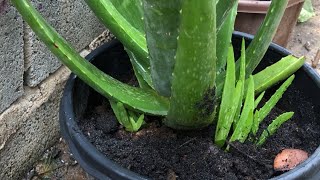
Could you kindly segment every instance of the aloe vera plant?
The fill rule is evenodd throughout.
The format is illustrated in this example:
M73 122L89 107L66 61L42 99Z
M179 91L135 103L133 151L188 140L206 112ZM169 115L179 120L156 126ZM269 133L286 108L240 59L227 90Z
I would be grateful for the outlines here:
M139 0L84 0L101 21L123 44L129 56L140 86L138 88L127 85L103 73L80 56L44 19L36 10L28 0L10 0L33 30L55 55L80 78L97 91L109 99L116 116L121 124L129 131L137 131L143 123L144 114L157 115L163 117L163 121L167 126L177 129L198 129L217 123L215 141L217 145L223 146L233 129L231 141L235 140L244 141L254 126L256 133L257 122L261 122L264 116L258 116L254 111L262 96L255 100L255 96L276 83L287 78L302 66L305 58L286 57L273 65L254 75L251 74L263 57L279 24L288 0L282 0L272 1L269 11L257 35L247 49L242 45L242 55L239 61L235 62L233 51L230 45L237 9L238 0ZM288 118L281 116L279 122L269 128L273 130ZM219 118L215 115L219 111ZM260 140L260 144L265 140Z

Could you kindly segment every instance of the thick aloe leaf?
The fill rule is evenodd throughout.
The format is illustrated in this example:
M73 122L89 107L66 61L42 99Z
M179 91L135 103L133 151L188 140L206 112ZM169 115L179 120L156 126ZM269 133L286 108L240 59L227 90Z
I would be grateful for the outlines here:
M177 46L178 28L179 28L180 20L181 0L143 0L144 6L144 19L148 50L149 50L151 70L151 74L154 85L156 91L160 93L161 95L169 97L171 94L171 87L172 75L175 62L175 58Z
M288 2L288 0L275 0L272 1L265 19L264 20L254 38L247 49L246 52L247 59L246 60L246 76L251 75L254 70L260 62L265 54L272 40L284 13ZM226 72L221 72L217 78L217 95L220 96L222 91L223 85L223 80ZM240 62L237 62L236 67L237 73L239 70ZM222 3L225 1L218 1ZM256 86L257 88L257 83Z
M258 65L262 59L268 49L269 46L276 32L288 3L288 0L273 0L270 6L266 16L263 22L255 36L253 40L250 44L246 51L246 57L247 55L246 64L246 71L247 77L251 74Z
M237 5L238 0L220 0L217 2L216 9L216 13L217 21L216 19L217 28L216 26L217 31L220 31L221 27L222 28L225 21L228 17L231 11L234 11L234 9L237 9Z
M216 45L217 51L216 49L217 57L217 74L218 74L224 71L227 59L228 51L228 47L230 46L231 42L232 34L234 29L234 25L237 12L237 4L234 4L234 5L231 10L228 14L226 18L222 24L220 30L217 31L217 47ZM218 5L220 4L222 3L218 3ZM218 11L218 6L217 9Z
M286 112L288 113L284 113L279 116L274 120L272 122L267 128L268 129L264 130L256 144L257 145L259 146L263 145L268 137L273 135L280 126L291 118L294 114L294 112Z
M74 49L45 21L28 0L12 0L12 2L21 14L24 19L30 26L39 38L39 39L43 41L51 51L54 54L81 79L100 93L106 97L119 101L131 108L152 114L162 115L166 115L169 107L169 101L165 98L158 95L153 91L149 91L138 88L135 88L120 82L107 75L98 69L80 56L75 49Z
M253 76L254 77L255 85L255 94L258 94L264 91L278 82L279 82L287 78L295 72L303 65L305 61L304 57L299 58L299 59L294 57L290 55L290 56L285 57L276 63L266 68Z
M238 122L236 126L235 130L232 135L230 139L230 142L238 141L242 143L246 140L248 136L251 131L252 126L253 122L254 99L254 83L252 75L251 77L250 75L248 89L245 100L244 106Z
M114 6L119 13L136 29L143 33L145 32L144 30L143 11L142 0L108 0L111 1Z
M142 0L110 0L115 7L118 12L136 29L142 33L145 34L144 27L143 13L143 9ZM126 48L126 52L127 51L134 69L140 85L141 85L146 82L147 83L149 87L153 87L153 85L151 79L150 70L150 66L149 62L144 61L142 57L138 58L134 53L130 51Z
M256 95L266 90L271 87L278 82L283 80L287 78L303 66L305 59L304 57L298 58L295 57L291 55L290 55L283 58L279 61L265 68L265 69L254 75L253 75L255 83L255 93ZM222 77L217 77L217 94L218 98L222 94L223 82L218 80ZM247 87L248 82L247 78L245 85L246 83L245 87Z
M150 74L150 70L148 69L144 69L144 66L140 65L138 59L137 61L137 57L129 50L125 48L126 51L129 57L135 73L135 75L138 81L141 88L148 89L154 89L153 86Z
M227 72L225 80L223 92L220 107L218 120L215 135L215 144L221 147L225 144L226 139L229 133L232 123L233 123L235 114L238 107L238 104L234 102L234 96L236 95L240 96L241 92L241 84L237 85L237 90L235 90L235 78L236 80L235 71L235 63L234 54L232 46L230 46L227 61L227 67L226 72ZM237 94L234 93L236 92Z
M271 111L275 106L277 103L281 98L283 94L287 89L290 85L294 79L295 76L293 74L291 77L287 79L271 97L265 104L262 108L256 111L254 117L254 122L252 127L252 131L255 136L257 132L260 124L263 120Z
M283 58L279 61L261 71L253 76L255 84L255 94L257 95L271 87L275 84L287 78L299 69L301 68L305 61L304 57L299 58L299 59L290 55ZM217 82L217 92L217 96L221 96L218 94L221 94L222 90L223 83L221 83ZM248 84L248 80L247 78L245 88ZM218 76L217 79L219 78ZM245 89L246 92L246 88Z
M216 30L215 26L216 8L216 0L184 0L182 4L181 17L181 23L179 29L178 46L176 56L176 62L173 74L172 87L170 103L170 108L167 119L165 122L169 127L184 129L192 129L204 127L212 123L215 107L215 92L216 56L215 50L216 44Z
M123 44L127 48L136 55L141 65L145 65L144 70L151 66L148 57L148 53L145 35L142 31L142 29L133 24L138 23L136 24L141 24L141 20L136 22L133 21L139 18L130 18L130 14L138 15L140 11L137 3L140 1L136 0L128 0L124 1L116 2L116 0L84 0L96 15L102 22ZM132 8L127 5L129 4L134 4ZM126 2L128 1L135 1L133 2Z

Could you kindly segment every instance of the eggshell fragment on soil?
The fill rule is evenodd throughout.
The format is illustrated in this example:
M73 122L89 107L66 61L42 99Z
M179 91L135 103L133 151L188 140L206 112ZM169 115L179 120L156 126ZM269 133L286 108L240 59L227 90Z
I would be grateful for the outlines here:
M305 161L308 157L308 153L302 150L298 149L284 149L278 154L277 155L274 160L274 170L279 171L285 171L293 169L299 164Z

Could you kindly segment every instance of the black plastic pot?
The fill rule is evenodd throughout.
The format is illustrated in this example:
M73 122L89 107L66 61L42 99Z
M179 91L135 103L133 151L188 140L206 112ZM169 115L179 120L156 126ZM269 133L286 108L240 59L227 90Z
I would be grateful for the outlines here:
M105 155L101 153L89 142L81 131L77 124L77 119L84 113L88 100L88 92L92 90L80 80L79 81L73 73L67 82L61 102L60 111L60 122L61 132L75 158L86 171L97 179L115 179L119 180L124 179L147 179L120 166L108 159ZM130 63L120 43L115 40L100 47L85 57L102 70L111 75L118 78L125 76L132 71ZM296 78L293 84L293 88L303 94L312 104L314 112L320 112L320 97L318 94L320 87L320 77L309 65L305 64L296 74ZM320 145L319 148L303 163L294 169L273 179L320 179ZM261 69L275 62L290 53L285 49L272 43L264 59L257 69ZM240 43L243 36L248 44L252 40L252 36L239 32L235 32L233 36L233 43L235 48L235 52L239 52ZM292 101L290 106L287 110L298 112L301 103L298 98ZM284 96L283 98L292 98ZM309 119L303 119L307 121Z

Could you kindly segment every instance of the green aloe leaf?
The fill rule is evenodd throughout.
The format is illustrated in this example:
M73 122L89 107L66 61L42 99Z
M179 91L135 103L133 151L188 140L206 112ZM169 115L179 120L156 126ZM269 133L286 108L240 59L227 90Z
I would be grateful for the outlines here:
M272 40L280 22L288 3L288 0L276 0L272 1L265 19L260 27L253 40L250 44L246 51L246 76L251 75L254 70L260 62L265 54ZM222 91L223 85L223 80L226 72L218 73L217 82L217 95L220 96ZM239 70L240 62L236 62L236 67L237 73ZM257 88L258 84L255 84ZM221 3L223 2L225 1L221 1Z
M129 120L128 114L124 106L121 102L117 102L112 100L109 100L111 107L119 123L125 127L127 129L132 129L132 126Z
M286 112L288 113L284 113L279 116L274 120L272 122L267 128L268 129L264 130L256 144L258 146L260 146L264 144L268 137L273 135L280 126L291 118L294 114L294 112Z
M176 61L173 74L170 104L170 108L167 119L165 122L167 126L179 129L193 129L207 126L212 123L215 107L215 93L216 57L215 48L216 50L216 30L215 26L216 10L216 0L184 0L182 4L181 17L181 23L179 29L178 45L176 55Z
M235 103L238 104L237 110L235 116L233 127L234 130L236 127L236 125L239 119L242 106L242 102L244 98L245 90L245 66L246 58L245 45L245 41L246 40L242 39L241 53L240 62L240 70L238 78L237 87L238 85L238 83L241 82L241 90L240 95L239 102Z
M108 0L111 1L113 5L120 14L136 29L142 33L146 32L144 31L143 10L142 1L144 0Z
M258 94L264 91L278 82L283 80L287 78L299 69L303 65L305 61L304 57L299 58L299 59L290 55L288 56L283 58L279 61L272 65L266 68L258 73L254 75L255 87L255 93Z
M148 57L148 53L143 24L142 15L143 17L142 11L141 0L84 0L92 10L105 26L121 41L124 46L134 53L137 58L139 62L139 66L143 66L142 70L143 69L147 69L151 66ZM139 73L142 73L139 68Z
M254 123L252 127L252 131L255 136L257 132L260 124L263 120L271 111L275 106L277 103L281 98L283 94L291 84L294 79L295 76L293 75L287 79L271 97L265 104L262 108L256 111L254 117Z
M144 29L143 10L143 0L108 0L111 1L116 10L128 21L130 25L131 25L140 32L144 35L145 33ZM140 84L140 86L143 80L148 84L148 86L153 88L153 84L152 84L149 60L147 61L144 59L147 57L137 57L134 53L130 51L126 48L126 52L127 50L129 57L130 55L131 62L135 71L136 76L138 77L142 77L143 79L138 78Z
M215 140L215 144L221 147L225 144L226 138L227 138L232 124L234 120L236 111L237 111L239 100L240 100L242 84L241 80L237 83L237 87L235 89L235 83L236 79L235 72L235 63L234 54L232 46L230 46L227 61L227 68L226 70L227 72L225 80L223 92L220 107L217 125L214 140ZM235 96L238 96L239 98L235 98Z
M133 112L131 111L127 112L129 113L129 120L131 124L132 127L133 128L128 131L135 132L136 132L140 130L141 126L145 123L144 118L144 114L142 114L139 116Z
M220 30L217 31L217 47L216 45L217 51L216 49L217 57L217 74L218 74L224 71L227 59L228 53L228 47L230 46L231 42L232 34L234 29L234 25L236 17L237 11L237 4L238 3L234 4L231 10L228 14L226 18L222 24ZM218 3L218 5L220 4L224 5L224 3ZM217 10L219 9L217 6ZM222 2L222 0L221 1L218 2ZM224 80L223 78L222 82Z
M281 81L286 79L303 66L305 59L304 57L298 58L297 58L290 55L283 58L279 61L267 67L263 70L253 76L255 84L255 94L257 95L271 87L277 83ZM223 85L223 83L217 84L218 88L217 89L223 89L219 86ZM245 85L245 87L247 87L248 83L248 79L247 78ZM246 92L246 88L245 89ZM218 91L219 94L219 90Z
M12 0L13 5L14 5L39 38L39 39L43 41L51 51L56 56L80 78L98 92L106 97L122 102L125 105L131 108L151 114L162 115L166 115L169 107L169 101L165 98L158 95L153 91L144 90L140 88L135 88L120 82L102 72L90 63L81 57L76 50L59 35L43 18L35 9L32 5L29 0Z
M112 100L111 100L109 101L112 109L119 123L124 126L126 131L133 132L137 132L141 127L144 122L144 114L143 114L138 117L136 113L132 111L129 110L127 111L122 102L116 102Z
M237 9L238 0L220 0L217 2L216 9L216 13L217 21L216 19L217 28L216 26L217 31L221 31L220 30L223 26L224 23L227 18L228 20L229 14L230 14L234 13L234 9Z
M273 0L270 6L266 16L263 22L255 36L253 40L250 44L246 51L247 58L246 61L246 72L247 76L251 74L255 69L262 59L268 49L269 46L276 32L286 8L288 3L288 0Z
M144 8L144 18L146 35L150 61L151 69L151 75L153 80L154 86L156 91L160 93L161 95L169 97L171 94L171 87L172 75L174 67L177 45L178 29L180 24L180 20L181 0L143 0Z
M258 106L265 94L265 91L263 91L258 97L255 101L255 106L253 107L257 108Z
M249 82L248 89L245 100L244 106L241 114L235 129L230 139L230 142L238 141L242 143L246 140L248 136L251 131L252 126L253 122L254 99L254 81L252 75L249 78Z
M141 88L148 89L154 89L152 82L152 80L150 74L150 70L148 69L144 69L144 66L140 65L138 60L134 53L133 53L129 50L125 48L126 51L130 59L131 63L133 67L134 72L137 79Z

